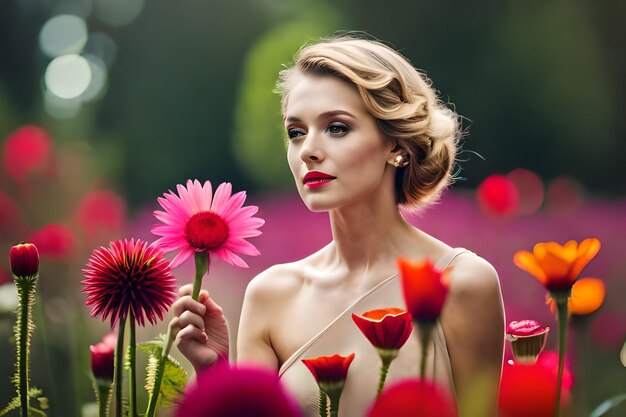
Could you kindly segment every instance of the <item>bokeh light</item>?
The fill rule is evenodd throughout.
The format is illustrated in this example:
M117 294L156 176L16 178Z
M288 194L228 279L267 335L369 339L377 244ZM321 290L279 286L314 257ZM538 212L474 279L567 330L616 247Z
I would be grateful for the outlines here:
M89 85L80 97L85 102L87 102L99 99L103 96L106 90L105 88L107 84L108 74L107 67L103 59L98 56L91 54L84 54L84 57L87 61L90 67L92 76Z
M544 198L544 186L540 177L535 173L527 169L520 168L512 171L506 176L516 186L519 196L518 214L523 215L529 215L536 212L542 205Z
M575 212L582 204L584 200L583 186L573 178L561 176L563 177L558 177L549 182L547 189L547 200L546 202L547 210L552 213L561 215Z
M519 204L519 193L514 183L504 175L500 174L493 174L484 180L479 186L477 192L479 204L484 211L488 213L503 216L513 215L517 212Z
M64 99L70 99L78 97L86 91L92 78L92 72L88 61L84 58L75 54L69 54L58 57L51 61L46 70L45 75L45 82L47 89L57 96Z
M39 43L41 49L43 53L52 58L62 55L69 54L76 54L80 53L87 42L87 26L84 20L79 16L67 15L58 15L51 18L45 23L40 32Z
M95 0L95 6L96 14L100 20L112 26L120 26L128 24L135 20L142 11L144 4L144 0Z
M31 125L25 125L14 131L4 143L4 165L7 174L16 181L21 182L25 181L31 174L37 173L41 173L45 170L53 152L53 144L51 139L45 130L37 126Z
M83 50L83 56L94 55L102 59L109 69L113 64L117 55L117 46L113 38L105 32L94 32L89 34L88 40Z
M82 106L82 102L80 98L68 99L60 98L49 90L45 90L43 99L45 111L51 116L57 119L66 119L74 117L78 114Z

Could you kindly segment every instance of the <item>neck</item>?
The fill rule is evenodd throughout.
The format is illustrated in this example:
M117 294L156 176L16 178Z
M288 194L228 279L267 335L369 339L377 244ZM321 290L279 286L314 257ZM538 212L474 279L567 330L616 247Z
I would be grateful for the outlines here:
M385 201L381 199L344 207L330 212L330 220L333 237L333 254L339 263L343 263L349 272L355 272L357 276L370 270L395 270L395 261L396 257L405 253L408 246L415 243L416 230L402 218L395 203L390 200Z

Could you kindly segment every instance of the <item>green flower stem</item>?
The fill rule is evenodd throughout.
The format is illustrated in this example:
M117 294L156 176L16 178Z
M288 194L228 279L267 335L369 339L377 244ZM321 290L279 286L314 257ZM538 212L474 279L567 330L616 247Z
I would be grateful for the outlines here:
M420 332L421 353L420 370L420 377L422 380L425 376L426 370L426 363L428 351L428 348L433 328L434 328L435 322L421 321L423 322L417 322Z
M94 380L94 388L98 405L98 417L108 417L109 406L112 388L112 384L111 381L99 380Z
M173 342L171 327L168 326L168 331L166 337L166 343L163 347L161 356L158 363L155 375L155 381L151 394L150 392L148 408L146 412L146 417L154 417L156 410L159 395L166 361L172 346Z
M320 391L319 404L319 408L320 416L323 417L328 417L327 394L321 388Z
M318 382L319 387L322 392L326 393L330 401L330 417L338 417L339 403L340 397L344 387L346 381L342 381L328 382Z
M29 387L29 364L30 342L31 335L34 328L31 317L32 307L35 301L35 291L38 274L32 276L14 277L18 292L18 303L17 320L15 328L15 335L18 345L18 361L17 368L18 390L20 399L21 417L28 417L30 408L28 395Z
M136 327L133 313L130 310L129 315L129 328L130 332L128 353L129 367L129 394L130 416L135 417L137 416L137 403L136 380Z
M168 331L166 337L166 343L163 347L162 353L156 370L154 386L150 394L148 408L146 412L146 417L154 417L156 410L166 361L169 355L174 339L174 335L172 334L171 327L168 327ZM208 252L197 252L195 255L195 262L196 270L193 285L192 294L192 298L197 301L199 298L199 294L201 289L203 276L208 271L210 260Z
M210 261L208 252L195 252L195 263L196 269L195 276L193 284L192 297L193 300L198 301L201 288L202 282L203 277L208 270L209 265Z
M123 375L122 377L124 358L124 336L126 320L126 317L120 317L118 325L118 331L117 344L115 354L115 369L114 373L115 393L115 417L123 417L123 406L122 395Z
M380 377L377 392L377 398L382 393L391 362L397 357L398 353L398 349L381 349L377 349L377 350L382 362L380 373Z
M556 397L554 409L554 417L560 417L562 383L564 367L564 360L566 351L567 337L567 328L569 315L568 306L568 299L571 291L555 293L551 295L556 300L557 309L558 335L559 339L559 359L556 392Z
M574 404L574 409L578 411L578 415L587 417L590 413L587 391L588 385L582 382L587 382L593 380L589 378L589 367L588 358L592 357L590 350L590 336L589 334L592 317L589 315L572 315L570 318L571 327L574 329L575 343L577 353L575 362L577 367L575 372L576 378L578 382L574 385L575 392L573 396Z
M341 390L337 391L338 390L331 390L331 391L327 393L330 399L330 417L338 417L339 403L341 392Z

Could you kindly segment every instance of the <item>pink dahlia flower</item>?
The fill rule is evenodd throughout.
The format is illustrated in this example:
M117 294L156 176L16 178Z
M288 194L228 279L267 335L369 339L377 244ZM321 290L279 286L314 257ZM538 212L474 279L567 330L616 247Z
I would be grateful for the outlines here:
M81 282L84 286L82 292L87 294L86 305L92 308L91 317L101 316L104 321L111 315L111 327L115 327L118 320L125 319L130 311L139 325L144 326L146 319L153 324L162 319L165 312L169 309L175 298L176 282L168 262L159 249L140 240L113 241L108 248L101 247L93 252L83 272L86 279Z
M204 186L197 180L188 180L186 186L177 185L178 195L173 192L165 193L163 198L158 198L158 202L165 211L154 211L155 217L163 223L154 227L151 232L160 237L153 243L165 252L176 251L176 255L171 262L171 267L176 267L196 252L213 253L229 264L241 267L249 267L237 254L255 256L260 254L256 247L244 239L260 235L258 228L264 224L264 220L253 216L259 209L255 206L243 206L246 196L244 191L231 195L232 187L230 183L220 183L213 196L211 181L205 181Z

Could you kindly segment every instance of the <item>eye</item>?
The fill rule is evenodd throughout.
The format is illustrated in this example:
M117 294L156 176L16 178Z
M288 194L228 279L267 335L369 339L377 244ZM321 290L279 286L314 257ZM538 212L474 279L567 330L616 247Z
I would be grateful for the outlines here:
M287 130L287 134L289 138L290 139L294 139L298 137L306 135L306 133L303 129L299 128L288 128Z
M348 126L343 123L337 122L333 122L328 126L327 131L333 135L338 136L342 136L348 133L349 129Z

